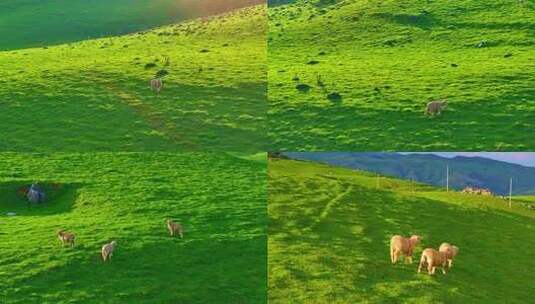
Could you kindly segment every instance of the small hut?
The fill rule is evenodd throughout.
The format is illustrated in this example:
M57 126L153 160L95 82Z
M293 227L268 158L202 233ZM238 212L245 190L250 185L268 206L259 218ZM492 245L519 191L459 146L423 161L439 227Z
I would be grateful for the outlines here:
M44 191L37 183L33 183L30 187L26 195L28 200L33 203L40 203L45 201L46 196Z

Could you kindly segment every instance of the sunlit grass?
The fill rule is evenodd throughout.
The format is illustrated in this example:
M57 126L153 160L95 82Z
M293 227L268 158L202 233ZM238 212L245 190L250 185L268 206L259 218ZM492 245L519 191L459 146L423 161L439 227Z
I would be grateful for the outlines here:
M520 151L535 147L535 141L529 134L535 120L534 83L531 79L535 66L530 60L535 54L532 32L535 20L530 12L535 8L533 4L523 1L488 1L483 4L479 1L467 0L454 2L436 1L319 1L313 0L269 8L269 56L269 135L273 150L301 151L308 150L369 151L397 150L426 151L432 150L451 151ZM449 107L441 117L430 118L423 115L427 101L444 98L449 99ZM297 84L311 86L307 92L296 89ZM328 99L331 93L338 93L342 99Z
M0 159L0 303L6 303L218 303L222 301L236 303L266 303L266 214L265 201L266 189L265 164L220 153L139 153L25 154L3 153ZM16 192L20 187L34 181L48 185L49 200L38 206L30 205ZM185 228L184 239L170 238L164 222L169 218L181 222ZM59 228L76 233L76 245L72 248L62 248L55 234ZM112 240L117 240L118 246L111 262L104 264L99 257L101 245ZM16 212L16 216L7 216L7 212Z
M177 150L262 151L265 145L266 87L266 54L265 50L266 8L261 5L235 11L224 15L190 21L124 36L39 48L0 52L0 127L2 131L1 151L173 151ZM162 69L169 74L163 77L164 87L159 97L149 89L149 81Z
M301 161L271 159L268 163L268 218L268 266L269 284L268 297L270 303L456 303L460 302L511 303L522 303L529 298L532 290L530 284L535 278L532 273L518 270L519 264L528 269L535 266L528 253L534 250L531 240L535 212L516 202L511 209L503 199L450 192L429 186L380 176L379 185L375 174ZM418 261L420 252L427 247L437 248L443 242L449 242L459 246L460 252L449 274L432 277L426 274L417 274L417 264L391 266L389 254L389 238L396 234L421 234L424 242L416 249L414 260Z

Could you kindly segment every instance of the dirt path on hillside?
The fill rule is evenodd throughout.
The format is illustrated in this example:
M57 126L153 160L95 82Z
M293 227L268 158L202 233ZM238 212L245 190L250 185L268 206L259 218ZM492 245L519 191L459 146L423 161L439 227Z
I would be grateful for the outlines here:
M317 218L315 223L314 226L318 224L325 218L330 214L332 208L338 203L339 203L342 198L347 195L353 190L353 186L349 186L345 191L339 194L328 202L325 206L318 218Z
M177 147L193 150L197 149L197 145L188 139L180 133L176 125L171 122L167 122L159 109L154 106L144 102L135 94L124 90L114 83L109 81L104 81L97 73L93 72L90 78L117 97L124 104L131 108L135 113L139 117L148 124L152 129L157 131L163 135L168 140L177 145Z

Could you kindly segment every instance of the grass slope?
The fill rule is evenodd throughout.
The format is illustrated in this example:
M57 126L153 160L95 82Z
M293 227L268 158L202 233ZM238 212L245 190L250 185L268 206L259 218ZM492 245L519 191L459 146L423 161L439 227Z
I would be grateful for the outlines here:
M24 154L2 153L0 161L0 303L229 303L266 303L266 198L265 163L240 159L226 154L204 153L132 153ZM49 201L43 205L29 206L17 193L19 188L35 180L48 184ZM73 248L62 248L54 233L60 228L77 233L77 245ZM166 218L172 218L183 223L185 230L184 240L168 237L165 225ZM112 262L104 264L99 258L101 245L113 239L117 240L118 246ZM16 216L6 216L6 212L17 212Z
M82 40L104 36L120 35L172 23L181 20L206 16L258 3L257 0L149 0L93 0L89 3L83 0L53 0L44 2L39 0L3 0L0 5L0 50L34 47ZM16 35L12 33L16 28Z
M266 83L266 64L265 39L266 27L265 4L209 18L201 19L119 37L91 40L45 48L27 49L0 53L0 130L3 135L0 141L0 150L29 152L40 151L166 151L186 150L261 151L265 143ZM164 88L159 97L149 89L149 82L160 69L169 72L164 78Z
M535 83L532 76L535 66L531 60L534 56L535 3L528 1L419 1L415 0L389 1L376 0L362 1L350 0L346 1L302 0L289 5L276 6L269 9L269 116L269 137L274 151L321 150L356 151L384 151L461 150L465 151L528 150L535 148L535 139L529 135L535 120ZM449 99L449 109L440 117L430 118L423 115L427 101L443 98ZM308 92L296 90L297 85L309 85ZM338 93L342 99L328 98L330 93Z
M533 269L535 265L530 253L535 250L531 241L534 231L535 213L516 203L510 210L503 200L445 191L430 186L382 177L377 188L377 180L374 174L312 163L289 160L270 160L268 167L268 217L268 298L270 303L300 302L305 303L525 303L533 293L534 274L521 269ZM414 256L416 261L424 247L438 247L445 240L460 247L460 252L451 271L446 275L438 274L434 277L416 273L417 264L391 266L389 254L389 238L395 234L421 234L424 242L417 248Z

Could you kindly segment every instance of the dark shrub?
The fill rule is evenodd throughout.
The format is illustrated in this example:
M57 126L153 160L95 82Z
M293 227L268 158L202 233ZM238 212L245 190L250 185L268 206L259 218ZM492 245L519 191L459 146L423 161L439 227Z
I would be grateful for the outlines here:
M342 96L338 93L337 92L333 92L327 95L327 99L331 101L332 102L340 102L342 100Z
M155 75L156 78L160 78L165 76L169 74L169 72L167 70L163 69L162 69L158 71Z
M304 93L308 92L311 88L309 85L305 84L298 84L297 86L296 84L296 89L301 92Z
M146 64L145 65L145 69L148 69L153 68L157 66L155 63L148 63Z

